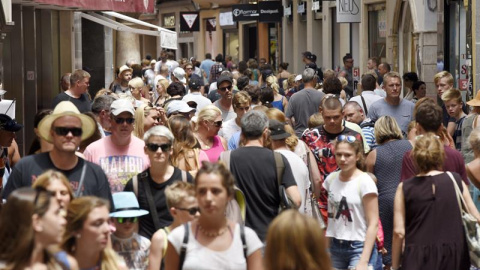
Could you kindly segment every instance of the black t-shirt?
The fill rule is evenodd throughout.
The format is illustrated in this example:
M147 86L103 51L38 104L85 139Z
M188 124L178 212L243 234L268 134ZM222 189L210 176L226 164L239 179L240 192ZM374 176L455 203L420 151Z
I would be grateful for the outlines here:
M71 101L78 109L81 113L88 112L92 111L91 110L91 103L88 97L85 93L80 96L80 98L75 98L68 95L64 92L62 92L55 97L52 105L54 109L56 105L62 101Z
M145 189L143 183L140 179L140 175L146 172L146 176L150 185L150 189L153 194L153 198L160 222L161 229L168 226L173 222L173 219L169 212L166 202L165 191L166 187L177 181L182 181L182 173L180 169L174 166L174 172L168 180L162 183L157 183L152 180L149 169L137 175L138 179L138 200L140 208L145 210L150 211ZM156 232L152 215L148 214L139 218L139 234L151 240L153 234ZM133 192L133 182L131 178L125 186L124 191L129 191ZM187 178L187 182L192 183L194 178L187 172L186 174Z
M90 195L100 197L109 200L112 204L112 196L110 190L109 183L107 178L101 167L96 164L86 161L82 158L78 158L78 163L72 170L61 170L55 167L48 152L24 157L15 166L12 171L12 173L9 177L3 194L3 198L7 198L10 193L19 188L24 187L30 187L37 178L40 175L47 170L52 169L56 170L62 173L68 178L75 195L77 192L84 164L86 165L84 180L81 195L84 196Z
M247 208L246 213L246 225L254 230L263 242L265 239L268 227L271 221L277 216L280 202L276 172L276 165L273 151L269 149L261 147L242 147L231 152L230 168L239 189L243 191L245 195ZM286 188L296 185L291 168L286 158L282 156L285 166L284 174L282 178L282 182Z

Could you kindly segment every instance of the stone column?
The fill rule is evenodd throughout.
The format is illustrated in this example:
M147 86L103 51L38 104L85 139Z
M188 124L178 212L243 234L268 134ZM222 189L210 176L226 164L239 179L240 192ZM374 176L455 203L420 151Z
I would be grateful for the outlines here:
M437 32L429 31L424 31L426 32L419 33L418 46L420 54L417 53L417 58L419 55L419 59L417 59L417 67L420 67L420 70L417 70L420 79L426 83L427 91L426 95L433 98L437 96L433 79L437 71Z
M480 14L480 0L472 0L472 10L471 8L472 16L472 32L473 30L472 36L473 54L472 59L473 85L473 89L475 93L479 87L480 75L480 21L476 14Z
M125 64L127 60L132 59L136 61L136 63L140 63L141 59L140 50L140 42L138 34L128 32L118 31L117 30L116 53L116 66L119 67Z

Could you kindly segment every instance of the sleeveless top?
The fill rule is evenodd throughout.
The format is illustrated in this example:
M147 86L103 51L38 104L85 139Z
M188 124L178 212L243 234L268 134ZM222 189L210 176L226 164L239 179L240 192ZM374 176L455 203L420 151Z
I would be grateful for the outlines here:
M221 141L220 136L216 135L213 139L213 144L211 148L209 149L203 150L207 155L210 162L217 162L220 156L221 152L225 151L224 147Z
M282 98L280 100L271 102L271 105L275 108L279 109L280 111L284 112L284 110L283 101L285 97L283 95Z
M374 174L377 178L379 212L379 216L383 226L384 234L384 242L385 248L389 251L391 251L393 233L393 204L397 187L400 181L403 157L406 152L412 149L411 143L407 140L394 140L386 143L375 148L377 152L374 170ZM391 252L383 256L383 264L391 264Z

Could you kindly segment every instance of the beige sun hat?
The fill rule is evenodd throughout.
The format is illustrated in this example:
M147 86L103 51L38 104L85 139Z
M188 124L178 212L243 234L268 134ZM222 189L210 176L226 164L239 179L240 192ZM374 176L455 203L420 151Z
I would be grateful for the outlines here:
M96 128L96 124L94 120L88 116L80 113L78 109L72 102L68 101L62 101L55 107L51 115L46 116L45 118L41 120L38 126L39 133L42 138L49 142L53 142L50 133L53 122L57 119L63 116L73 116L77 117L81 120L82 124L82 134L81 139L82 141L89 138L94 132Z
M475 107L480 106L480 90L476 92L478 93L477 94L475 98L467 102L468 105L471 106Z
M128 65L124 65L120 67L119 70L118 76L121 76L123 72L128 71L133 72L133 69L127 66Z

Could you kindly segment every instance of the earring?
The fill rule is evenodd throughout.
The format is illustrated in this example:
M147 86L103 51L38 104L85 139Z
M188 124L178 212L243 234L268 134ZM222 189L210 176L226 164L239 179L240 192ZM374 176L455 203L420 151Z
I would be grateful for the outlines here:
M81 234L77 234L74 236L78 239L81 238Z

